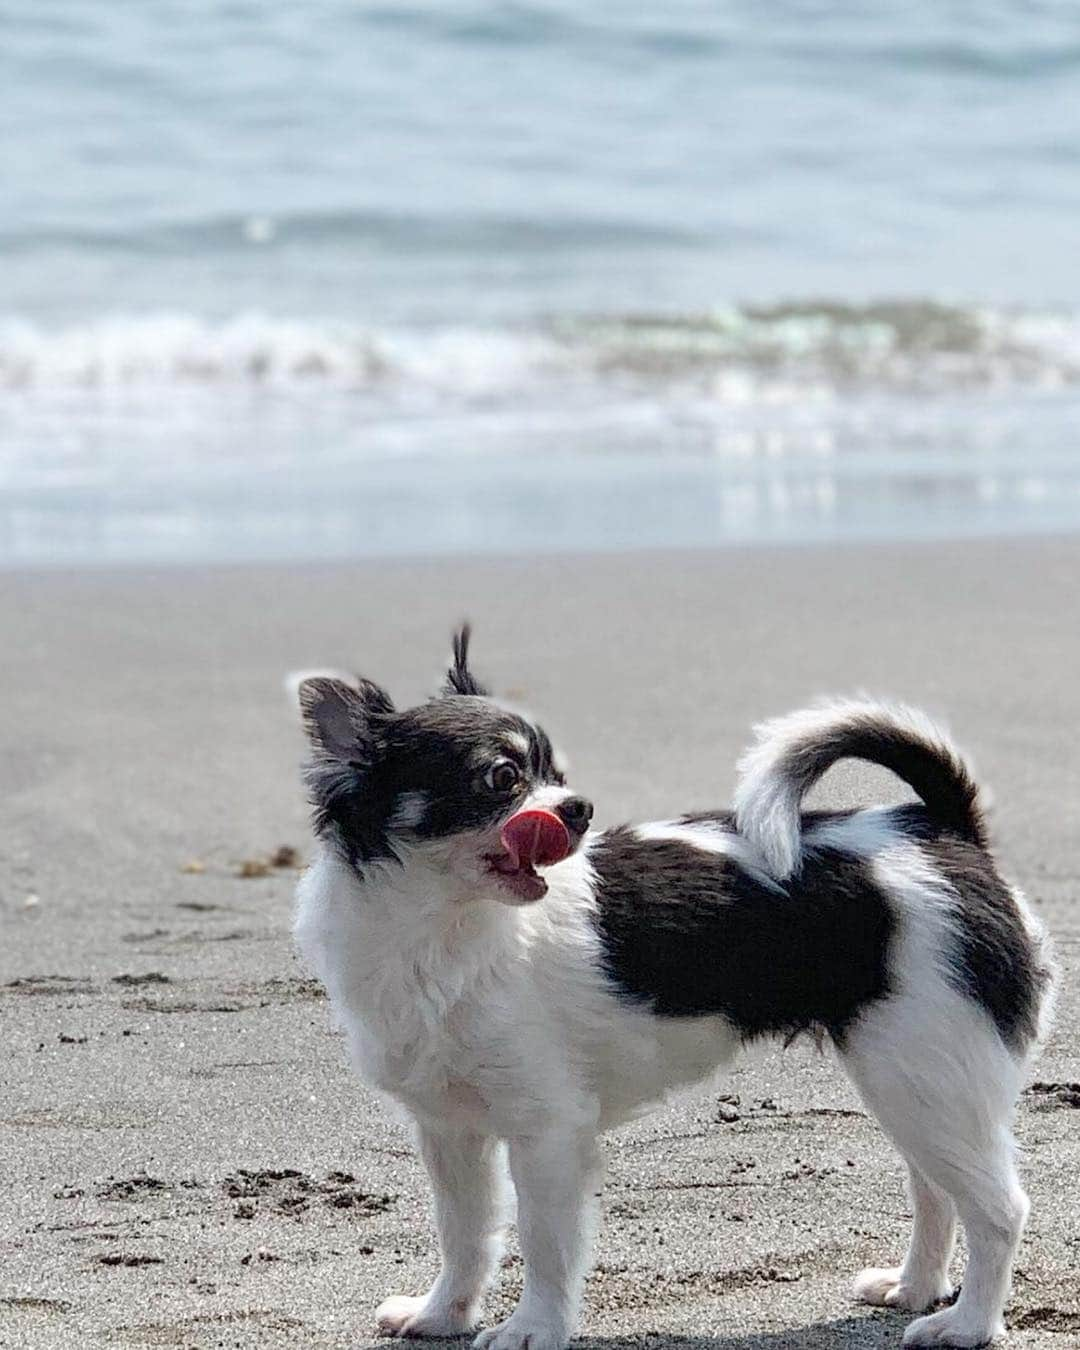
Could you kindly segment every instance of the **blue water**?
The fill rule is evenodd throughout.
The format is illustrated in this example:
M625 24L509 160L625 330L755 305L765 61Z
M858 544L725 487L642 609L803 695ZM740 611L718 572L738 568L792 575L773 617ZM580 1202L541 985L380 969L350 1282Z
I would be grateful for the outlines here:
M563 0L540 3L116 3L103 0L10 0L0 19L0 563L152 561L933 536L1076 529L1080 522L1080 17L1072 5L985 0L948 4Z

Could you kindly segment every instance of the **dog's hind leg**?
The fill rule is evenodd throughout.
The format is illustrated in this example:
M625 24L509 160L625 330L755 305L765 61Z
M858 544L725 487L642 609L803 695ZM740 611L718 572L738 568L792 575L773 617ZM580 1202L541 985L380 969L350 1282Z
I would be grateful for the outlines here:
M1009 1291L1013 1259L1028 1212L1028 1202L1016 1175L1011 1117L1023 1069L1022 1057L1009 1052L984 1012L953 991L938 988L928 1007L927 991L895 996L867 1010L845 1038L842 1050L844 1064L864 1100L891 1139L932 1188L949 1196L966 1231L969 1256L961 1292L954 1305L915 1320L905 1333L904 1346L978 1347L1004 1333L1003 1310ZM936 1223L938 1259L944 1261L947 1232L943 1206L929 1212L924 1208L917 1237L928 1238Z
M956 1237L956 1210L952 1199L909 1162L909 1191L913 1212L913 1230L904 1262L900 1267L864 1269L855 1280L854 1291L856 1298L870 1304L920 1312L950 1298L953 1293L948 1271Z
M1013 1142L1007 1130L1003 1130L996 1148L990 1149L978 1167L957 1167L947 1155L937 1160L941 1177L949 1179L966 1233L969 1253L961 1294L955 1305L916 1320L908 1328L903 1341L906 1346L980 1346L1004 1334L1003 1310L1009 1291L1014 1257L1028 1213L1029 1203L1019 1183L1013 1160Z

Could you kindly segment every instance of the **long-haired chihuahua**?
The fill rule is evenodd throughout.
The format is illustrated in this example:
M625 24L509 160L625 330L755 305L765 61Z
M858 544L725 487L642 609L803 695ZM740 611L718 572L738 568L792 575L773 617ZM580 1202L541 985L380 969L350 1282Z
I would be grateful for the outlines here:
M864 1270L854 1282L858 1299L922 1314L906 1328L905 1346L979 1346L998 1336L1028 1202L1016 1174L1011 1118L1030 1058L1047 1026L1052 978L1047 938L1021 895L997 873L976 784L962 756L941 730L915 709L866 701L833 702L765 724L742 762L734 809L594 832L590 802L570 788L550 739L534 721L496 702L469 669L468 628L459 631L442 695L404 710L370 680L308 676L296 688L311 751L306 773L320 851L300 885L296 938L327 988L361 1076L411 1114L432 1187L442 1269L426 1295L389 1297L376 1314L386 1335L453 1336L474 1329L501 1251L500 1179L508 1161L525 1270L522 1298L509 1318L474 1341L489 1350L561 1350L574 1330L601 1181L600 1135L731 1061L743 1042L810 1031L831 1044L858 1092L907 1163L915 1221L902 1264ZM802 797L833 763L848 757L884 766L913 788L919 803L851 811L802 811ZM961 1292L952 1304L949 1270L958 1219L966 1230L969 1257Z

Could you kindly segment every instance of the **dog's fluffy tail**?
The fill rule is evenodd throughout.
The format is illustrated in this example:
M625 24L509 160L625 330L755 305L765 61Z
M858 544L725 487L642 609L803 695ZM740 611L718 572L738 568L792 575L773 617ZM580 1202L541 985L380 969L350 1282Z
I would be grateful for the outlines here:
M810 788L836 761L853 758L884 766L914 789L934 819L963 838L985 847L986 833L977 784L967 763L944 731L916 708L865 700L831 702L764 723L755 729L757 740L740 761L735 806L737 828L758 848L771 872L781 881L799 872L801 865L801 800Z

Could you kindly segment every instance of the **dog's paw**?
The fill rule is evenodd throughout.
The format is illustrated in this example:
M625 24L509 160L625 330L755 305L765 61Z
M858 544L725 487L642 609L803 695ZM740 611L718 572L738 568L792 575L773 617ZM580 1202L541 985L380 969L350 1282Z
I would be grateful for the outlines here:
M564 1350L569 1338L567 1329L561 1322L542 1319L533 1315L516 1313L496 1327L481 1332L472 1343L473 1350Z
M988 1322L984 1317L973 1317L969 1311L961 1309L958 1305L918 1319L909 1325L904 1335L902 1343L904 1347L919 1347L940 1346L972 1348L987 1345L1004 1335L1004 1326L1000 1319Z
M477 1321L476 1308L462 1300L447 1303L434 1301L428 1296L419 1297L395 1296L384 1301L376 1311L376 1323L380 1334L396 1337L425 1337L456 1336L472 1329Z
M863 1303L922 1313L936 1304L950 1299L953 1291L950 1283L944 1278L934 1282L905 1279L902 1267L888 1268L866 1268L855 1279L853 1289L854 1297Z

